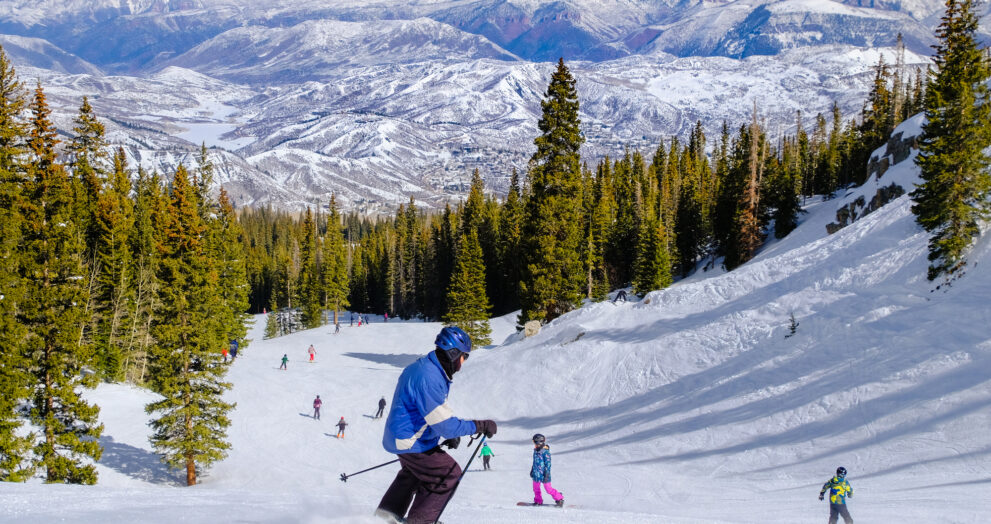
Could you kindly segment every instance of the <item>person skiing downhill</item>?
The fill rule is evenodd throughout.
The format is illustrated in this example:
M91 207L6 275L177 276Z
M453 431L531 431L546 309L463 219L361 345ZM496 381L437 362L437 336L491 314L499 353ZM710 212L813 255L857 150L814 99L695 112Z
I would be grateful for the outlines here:
M378 409L374 417L375 418L380 418L382 415L383 417L384 409L386 407L387 403L384 396L379 400L378 405Z
M315 349L313 345L311 344L308 349L309 358L309 362L314 362L315 354Z
M397 454L401 468L381 500L375 512L377 516L394 523L422 524L435 522L448 501L452 496L462 472L457 462L438 445L442 437L448 447L455 448L461 436L480 434L490 437L497 432L497 424L491 420L464 420L456 417L446 401L453 378L467 359L472 349L471 337L459 327L444 327L436 337L434 350L405 368L399 378L383 434L383 445L387 452Z
M337 438L342 439L344 434L345 427L349 424L345 422L343 415L337 424L339 430L337 434Z
M320 409L322 405L322 401L319 395L317 395L313 402L314 413L313 418L319 421L320 417Z
M287 354L284 354L281 360L281 364L279 369L286 370L287 370L287 365L288 359Z
M534 444L533 461L530 476L533 481L532 486L534 494L534 505L543 505L541 486L553 499L558 507L563 507L564 503L563 494L554 489L551 483L551 454L544 435L538 433L533 436L532 440Z
M479 456L483 458L483 470L490 470L490 459L494 454L486 441L481 449Z
M845 480L847 472L846 468L841 466L836 471L836 475L826 482L821 489L819 496L820 501L824 500L824 496L827 490L829 491L830 511L828 524L837 524L839 516L842 516L845 524L853 524L853 519L848 510L846 504L846 497L853 498L853 490L848 481Z

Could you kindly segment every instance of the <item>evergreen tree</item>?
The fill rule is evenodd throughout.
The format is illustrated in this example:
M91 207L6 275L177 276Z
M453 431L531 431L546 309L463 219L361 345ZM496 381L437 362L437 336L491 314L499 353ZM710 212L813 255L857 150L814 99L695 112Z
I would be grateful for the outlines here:
M301 267L299 275L300 281L299 286L302 311L303 315L303 323L309 328L315 328L322 324L321 294L317 262L317 231L312 212L308 207L302 225L302 240L300 244L300 253Z
M347 255L347 248L345 244L335 197L332 195L329 203L330 213L328 217L327 229L323 244L322 284L324 295L323 307L332 309L334 325L338 322L338 312L342 309L349 306L348 293L350 285L348 272Z
M522 279L522 238L525 203L517 172L514 167L512 172L509 191L499 216L500 220L498 231L499 235L498 248L499 258L498 271L488 270L498 274L503 284L502 300L496 306L496 314L503 314L519 308L518 286Z
M0 481L25 481L33 472L29 452L34 435L23 435L19 432L22 422L18 409L20 404L28 398L30 379L24 345L25 327L16 317L19 305L25 298L25 287L19 271L21 249L22 209L24 202L22 190L25 180L24 168L19 161L24 153L26 131L21 118L26 102L24 89L6 55L0 46Z
M542 116L537 125L541 133L534 141L537 150L530 159L529 179L532 193L528 201L524 236L527 247L525 272L520 291L521 303L520 322L536 319L547 322L574 308L581 301L583 276L578 244L582 241L581 214L581 180L579 149L584 140L580 132L579 107L574 78L561 59L541 103Z
M991 73L985 48L977 42L978 20L972 0L947 0L945 13L936 34L939 42L936 46L935 67L926 90L925 103L926 121L920 141L920 152L916 159L923 182L911 195L915 203L912 208L918 223L930 234L928 279L933 280L942 275L951 278L965 266L964 253L979 233L979 221L988 219L990 208L991 177L988 173L990 160L985 151L991 143L991 123L987 81Z
M130 239L134 226L133 202L130 197L131 186L130 177L123 148L119 148L113 158L113 172L104 190L98 198L94 220L99 234L97 238L96 261L101 269L97 274L98 285L93 288L97 296L91 301L98 316L99 322L93 334L97 365L108 380L120 380L124 378L124 359L128 356L126 328L131 311L133 298L133 263Z
M666 244L666 235L663 230L663 226L657 217L651 216L645 220L640 232L639 246L633 283L634 291L641 297L650 291L665 288L672 283L671 270L671 264Z
M246 348L245 338L247 331L245 324L248 318L248 287L246 263L244 248L244 232L225 190L220 188L217 204L217 215L210 223L211 234L209 238L211 242L209 248L210 256L216 261L218 272L218 288L221 301L218 319L225 341L239 340L239 352Z
M158 273L160 256L158 250L166 212L166 202L160 177L156 174L149 174L139 167L136 179L134 183L133 230L129 236L134 270L133 305L130 315L131 322L128 331L128 348L125 363L125 372L130 380L140 383L144 382L147 370L148 353L153 341L151 331L158 305Z
M227 415L235 406L223 401L223 393L232 386L223 380L227 367L222 364L219 348L225 345L223 326L217 319L222 306L217 287L219 279L216 263L208 257L204 237L207 229L198 212L196 190L191 186L186 169L180 164L174 176L161 241L157 247L163 256L159 264L159 283L160 305L153 329L155 343L151 352L151 387L164 398L146 405L146 411L156 417L150 422L153 432L150 441L165 463L175 468L185 468L187 485L194 485L197 480L197 470L223 458L230 446L225 440L230 421Z
M84 464L84 458L99 460L102 451L98 439L104 427L97 424L99 408L82 400L78 388L95 386L93 376L84 377L81 370L92 361L91 348L81 343L80 327L84 319L84 305L87 299L84 283L83 248L76 230L77 224L73 215L74 198L72 184L63 166L56 161L57 132L52 123L45 95L39 82L30 106L31 116L28 145L27 182L22 238L24 256L21 260L21 275L26 285L19 319L27 329L26 343L32 363L34 392L30 418L43 434L33 450L39 465L46 470L46 481L94 484L98 478L93 464Z
M604 300L612 288L607 258L608 241L612 236L616 213L616 206L613 183L610 166L611 161L608 156L599 164L596 170L596 175L592 184L592 208L587 241L590 245L588 251L588 275L587 294L588 298L598 301Z
M491 330L488 319L488 314L491 308L485 290L485 269L482 259L482 253L476 231L471 231L466 235L462 235L456 263L447 295L448 310L444 317L445 325L459 327L469 334L476 345L483 346L491 343Z

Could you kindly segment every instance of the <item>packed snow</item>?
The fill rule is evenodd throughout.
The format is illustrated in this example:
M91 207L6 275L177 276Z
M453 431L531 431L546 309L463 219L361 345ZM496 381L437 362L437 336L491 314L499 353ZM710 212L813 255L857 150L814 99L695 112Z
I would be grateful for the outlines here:
M751 523L825 522L829 504L816 500L820 488L838 466L846 466L854 492L849 511L860 522L978 523L991 521L991 447L987 429L991 424L991 271L991 243L985 235L974 247L966 275L946 287L926 281L926 236L914 222L906 195L829 236L824 230L846 198L808 203L799 228L735 271L708 270L637 300L589 304L550 323L536 336L524 339L514 331L514 315L493 319L495 345L477 349L453 383L450 401L459 417L496 419L500 429L490 443L495 455L491 472L472 462L442 522ZM184 487L182 473L165 469L151 449L143 406L155 396L144 390L124 385L102 385L88 396L102 407L104 453L98 486L44 485L41 480L0 486L0 521L89 523L260 522L380 522L371 515L398 468L393 464L341 481L339 477L394 459L381 448L384 419L371 419L381 395L389 401L401 369L429 351L440 324L373 319L370 324L351 327L345 314L340 335L329 326L263 341L264 316L255 317L248 346L230 367L232 416L230 456L204 473L198 486ZM565 495L566 508L520 508L514 503L530 500L531 434L544 433L553 453L553 485ZM892 168L879 183L918 176L908 160ZM324 401L322 420L313 420L311 402L318 393ZM465 438L453 455L464 465L471 455ZM342 415L349 424L343 439L337 439L335 423ZM316 362L307 362L306 348L316 346ZM278 370L282 354L288 354L288 370Z

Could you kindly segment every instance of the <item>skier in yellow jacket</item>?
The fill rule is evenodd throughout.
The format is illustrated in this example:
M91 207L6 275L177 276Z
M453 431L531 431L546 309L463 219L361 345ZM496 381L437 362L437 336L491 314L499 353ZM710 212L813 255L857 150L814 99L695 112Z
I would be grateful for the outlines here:
M845 479L847 472L846 467L839 467L836 471L836 475L824 484L819 495L819 501L824 500L824 496L827 490L829 491L830 511L829 524L837 524L839 516L842 516L845 524L853 524L853 520L846 506L846 497L853 497L853 489Z

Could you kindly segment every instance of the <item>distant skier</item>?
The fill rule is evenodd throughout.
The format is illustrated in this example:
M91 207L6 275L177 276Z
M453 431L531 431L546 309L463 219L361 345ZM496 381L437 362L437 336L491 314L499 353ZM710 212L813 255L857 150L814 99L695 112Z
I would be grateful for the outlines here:
M351 313L350 316L350 326L348 327L353 327L354 325L354 313Z
M375 415L374 418L380 418L383 416L384 410L387 404L384 396L379 400L378 405L378 410Z
M384 315L384 322L388 322L389 316L387 312L385 312Z
M483 460L483 470L490 470L490 458L494 455L487 442L484 443L479 455Z
M549 447L546 443L544 435L537 433L532 438L534 444L533 461L530 475L533 481L534 504L539 505L543 504L541 489L541 484L546 492L553 498L556 506L563 507L564 503L563 495L552 487L551 482L551 455Z
M311 344L308 349L309 358L309 362L314 362L315 354L315 349L313 345Z
M335 323L335 329L334 334L339 334L341 328L340 323L339 321Z
M226 363L228 362L228 348L224 347L221 351L223 358L223 362Z
M337 434L337 438L342 439L344 435L344 431L346 426L349 424L345 422L343 415L337 424L339 430Z
M435 350L405 368L399 378L384 431L383 446L387 451L398 455L401 469L379 503L374 514L392 522L425 523L435 522L454 491L462 472L457 462L438 445L442 437L450 448L460 437L480 433L490 437L498 430L493 420L463 420L456 417L446 402L453 376L459 370L470 354L472 343L468 334L458 327L444 327L435 338Z
M617 294L613 301L614 305L620 299L624 302L628 301L627 300L627 294L625 290L620 290Z
M230 353L231 359L232 361L236 359L237 353L238 353L239 343L236 339L232 339L230 345Z
M281 360L281 365L279 369L286 370L287 370L287 365L288 359L287 354L284 354Z
M819 496L820 501L824 500L824 493L829 490L830 511L829 524L837 524L839 516L842 516L845 524L853 524L853 520L846 506L846 497L853 498L853 490L849 483L845 479L847 472L846 467L839 467L836 471L836 475L826 482L821 489Z
M320 417L320 409L322 405L322 401L319 395L317 395L313 402L314 413L313 418L319 421Z

